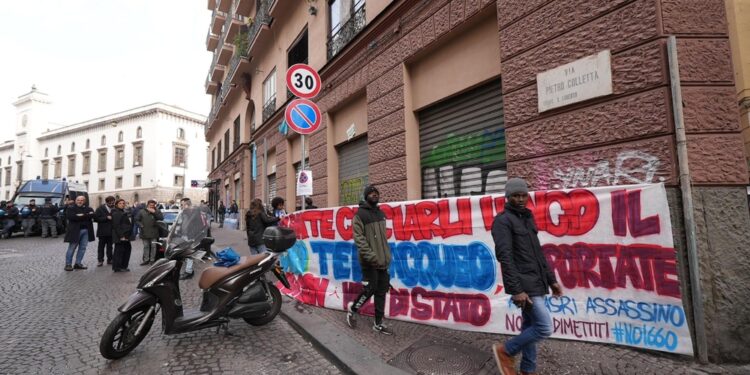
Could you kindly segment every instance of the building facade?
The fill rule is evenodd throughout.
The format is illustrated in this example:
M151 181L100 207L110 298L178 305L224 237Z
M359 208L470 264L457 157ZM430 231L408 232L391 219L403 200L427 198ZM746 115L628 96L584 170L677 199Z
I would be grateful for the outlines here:
M86 184L92 205L101 204L106 196L113 195L133 202L151 199L164 202L185 196L194 199L206 199L206 191L203 187L207 175L206 144L203 134L205 120L203 116L175 107L159 103L152 104L66 126L53 123L49 118L51 99L33 87L31 92L21 96L13 103L17 110L14 140L0 144L1 171L0 194L1 199L10 199L22 181L38 178L65 179ZM200 186L191 186L191 181L200 181Z
M209 147L210 176L217 197L238 197L243 210L251 198L285 197L289 208L297 203L294 181L303 154L300 136L286 130L282 112L291 98L285 86L286 69L303 61L319 71L324 88L314 100L322 111L323 124L304 144L314 179L313 201L320 207L355 204L365 184L378 184L383 202L503 192L507 176L525 177L536 190L663 182L667 187L683 289L682 293L699 355L715 361L746 361L750 356L750 337L733 333L750 330L747 249L750 245L750 216L747 209L748 172L738 117L726 7L723 1L671 0L452 0L385 1L345 0L293 2L278 0L208 0L212 15L206 43L214 54L205 89L214 99L205 132ZM610 56L612 92L562 107L540 111L537 74L602 52ZM695 219L698 265L689 266L678 157L678 146L667 48L669 36L676 36L687 151ZM693 301L689 275L698 273L703 300Z

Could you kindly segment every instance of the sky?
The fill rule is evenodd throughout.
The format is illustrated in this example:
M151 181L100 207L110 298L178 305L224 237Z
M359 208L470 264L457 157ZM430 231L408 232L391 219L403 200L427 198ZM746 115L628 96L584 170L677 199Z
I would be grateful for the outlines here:
M52 122L66 125L156 102L163 102L205 115L210 111L210 96L206 94L204 84L212 57L205 44L211 14L205 0L27 0L21 1L4 1L0 13L0 44L3 48L0 70L4 76L0 81L0 141L10 139L12 135L5 129L13 129L16 113L12 103L35 84L38 90L51 96L53 103Z

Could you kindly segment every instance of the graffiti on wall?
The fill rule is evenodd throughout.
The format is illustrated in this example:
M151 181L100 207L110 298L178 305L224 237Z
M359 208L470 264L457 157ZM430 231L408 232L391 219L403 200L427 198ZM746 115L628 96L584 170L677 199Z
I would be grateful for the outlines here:
M666 191L662 184L530 192L529 208L533 213L541 245L547 261L565 292L562 298L546 298L545 305L553 320L554 337L568 339L616 344L692 355L692 342L682 301ZM504 209L505 199L501 194L380 204L386 218L386 235L393 255L389 270L392 288L386 299L386 317L461 330L513 334L521 331L522 314L504 291L502 273L496 258L491 230L495 216ZM353 237L352 220L358 208L342 207L297 212L288 216L283 224L295 228L299 241L280 259L292 287L281 291L302 302L343 311L362 289L362 274ZM373 314L373 306L370 301L361 311L365 314Z
M366 175L347 179L340 182L339 193L339 205L357 205L362 198L362 194L366 185L367 185L368 179Z
M560 181L552 185L553 188L564 188L610 186L624 184L639 184L659 182L664 182L664 177L656 178L661 162L658 157L638 150L620 152L613 162L606 160L598 161L595 165L560 168L553 171L553 181Z
M457 136L449 134L446 139L440 142L427 152L423 153L421 161L422 175L423 197L430 199L445 197L476 195L499 193L503 191L507 177L505 166L505 144L504 129L488 130Z

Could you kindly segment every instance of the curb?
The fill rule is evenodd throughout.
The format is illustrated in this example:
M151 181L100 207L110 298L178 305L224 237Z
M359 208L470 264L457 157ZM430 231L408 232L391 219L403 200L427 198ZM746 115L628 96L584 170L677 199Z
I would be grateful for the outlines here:
M340 329L329 324L323 319L314 314L309 307L287 297L282 304L281 317L290 324L297 332L308 340L343 372L349 374L382 374L405 375L409 373L387 364L377 355L355 340L348 334Z

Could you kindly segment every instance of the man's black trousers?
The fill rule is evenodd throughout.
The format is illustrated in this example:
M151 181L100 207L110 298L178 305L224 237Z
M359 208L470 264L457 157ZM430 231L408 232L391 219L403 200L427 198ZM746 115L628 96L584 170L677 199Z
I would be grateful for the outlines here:
M353 312L357 312L367 301L370 297L374 295L375 318L375 324L379 325L383 321L385 306L385 299L390 283L390 277L387 269L362 268L363 279L362 283L364 287L361 293L355 300L354 304L351 309Z
M113 238L110 236L102 236L98 238L98 249L97 253L99 262L103 262L105 258L105 245L106 247L106 258L109 262L113 260Z

